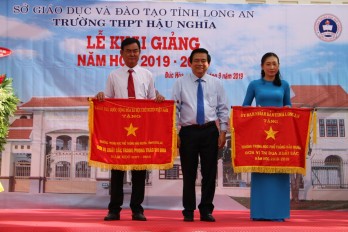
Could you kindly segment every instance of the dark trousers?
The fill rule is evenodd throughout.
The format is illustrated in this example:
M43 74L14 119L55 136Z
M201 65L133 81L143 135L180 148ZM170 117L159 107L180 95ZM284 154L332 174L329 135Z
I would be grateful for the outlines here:
M131 171L132 177L132 190L130 203L130 207L133 213L143 213L144 209L141 205L144 199L145 189L146 170L142 170L140 171ZM111 170L111 189L110 202L108 206L109 212L115 213L119 213L123 204L124 197L123 186L123 182L125 171L115 170Z
M183 215L191 215L196 208L196 199L195 184L199 159L200 159L202 180L201 193L201 200L198 206L200 214L205 214L212 213L214 208L213 201L215 193L217 169L218 143L219 132L215 124L208 127L201 128L190 126L186 127L182 127L179 134L181 142L180 149L180 157L183 176L183 208L184 206Z

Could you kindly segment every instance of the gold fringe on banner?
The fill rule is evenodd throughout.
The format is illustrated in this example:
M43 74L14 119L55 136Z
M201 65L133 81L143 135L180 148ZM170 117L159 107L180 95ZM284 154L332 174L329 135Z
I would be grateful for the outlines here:
M236 150L235 152L235 133L233 121L233 111L231 108L230 119L230 125L231 143L232 161L232 166L234 171L235 167L235 164L234 163Z
M0 192L3 192L4 190L3 186L2 185L0 181Z
M112 170L130 171L131 170L155 170L153 169L164 170L171 169L173 166L173 162L164 164L143 164L139 165L133 164L129 165L109 164L104 163L91 160L89 161L89 165L95 167L103 169Z
M305 147L305 151L303 155L304 160L306 160L306 158L308 154L310 143L310 137L311 133L310 129L312 126L313 130L313 135L315 138L314 129L315 125L314 124L316 123L310 123L315 121L314 119L313 121L312 113L312 111L309 115L308 127L307 131L308 131L306 139ZM303 172L305 173L299 172L297 172L305 176L306 174L306 166L307 162L304 162L304 168Z
M312 135L313 137L313 144L316 144L317 142L317 111L315 108L313 111L313 121L312 119L313 131Z
M231 137L231 149L232 155L231 153L233 171L236 173L247 172L273 173L281 173L294 174L298 173L304 175L306 175L306 163L305 161L304 167L294 167L286 166L288 167L272 166L236 166L235 163L236 156L235 139L235 134L233 116L233 110L231 110L230 119L230 125L231 125L230 129ZM313 117L312 119L312 114L309 115L309 122L313 119L313 124L309 123L308 123L308 131L307 135L306 140L305 150L303 154L301 154L305 160L306 155L308 154L310 135L310 127L313 126L313 141L317 142L316 141L316 112L314 111Z
M306 172L305 168L295 167L269 167L251 166L245 166L241 167L234 167L234 171L235 173L248 172L270 173L281 173L294 174L298 173L304 175L306 174Z
M93 124L94 120L94 105L93 100L92 98L88 98L90 106L88 112L88 117L89 135L89 146L88 157L89 165L91 162L90 158L91 156L91 152L92 136L94 132L94 128Z
M174 160L176 159L178 153L177 148L177 129L176 124L177 126L176 119L176 105L174 102L173 107L173 121L172 138L172 158L171 167L167 169L169 169L172 168L174 164Z

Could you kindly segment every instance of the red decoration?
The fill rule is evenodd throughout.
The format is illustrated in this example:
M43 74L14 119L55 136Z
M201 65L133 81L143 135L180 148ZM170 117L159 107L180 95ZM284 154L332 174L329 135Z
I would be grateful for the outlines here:
M175 108L174 101L165 101L157 104L154 100L124 99L108 99L104 101L95 100L92 100L89 114L90 138L90 164L93 166L123 170L129 170L134 169L141 170L145 169L162 168L167 169L172 167L174 158L176 155L176 139L177 137L175 123Z
M311 114L311 109L296 108L282 107L284 108L272 107L233 107L231 116L232 134L232 149L234 172L254 172L277 173L298 173L305 174L305 159L308 151L309 129Z

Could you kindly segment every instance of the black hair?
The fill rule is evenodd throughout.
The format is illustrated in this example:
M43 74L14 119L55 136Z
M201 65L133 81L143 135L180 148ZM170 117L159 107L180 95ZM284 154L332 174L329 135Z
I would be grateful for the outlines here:
M121 50L124 50L124 47L131 44L136 43L138 46L140 52L140 43L138 39L131 37L124 39L121 43Z
M272 57L272 56L277 58L278 62L278 64L280 64L279 59L279 58L276 54L272 52L269 52L265 54L262 56L261 63L262 66L265 62L267 58ZM273 82L273 84L277 86L281 86L281 75L279 69L278 70L278 71L275 76L275 78ZM262 68L261 73L261 77L264 78L265 74L264 70Z
M196 48L198 49L194 49L191 53L190 57L189 57L191 65L192 63L194 54L199 53L203 53L207 54L208 64L210 64L211 58L208 51L206 49L202 48Z

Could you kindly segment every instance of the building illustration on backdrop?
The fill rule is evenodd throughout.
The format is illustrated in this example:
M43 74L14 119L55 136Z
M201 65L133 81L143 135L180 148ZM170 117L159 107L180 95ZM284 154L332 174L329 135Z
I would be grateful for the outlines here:
M6 192L49 193L87 193L101 195L109 195L109 185L110 171L88 166L88 148L89 144L88 115L89 103L86 97L32 97L29 101L21 104L12 119L7 143L0 159L0 178ZM314 199L329 200L348 200L348 139L346 134L348 118L348 93L339 85L326 86L322 85L296 85L291 87L295 95L292 99L293 107L313 107L317 112L317 144L313 143L312 137L307 161L307 174L303 178L302 187L300 191L300 198L308 200ZM230 138L225 147L220 153L218 172L217 193L233 196L250 196L250 173L234 173L231 164ZM182 177L179 157L171 170L152 170L148 172L146 192L151 195L181 195ZM130 176L126 174L124 182L127 187L130 183ZM201 182L198 174L197 186Z

